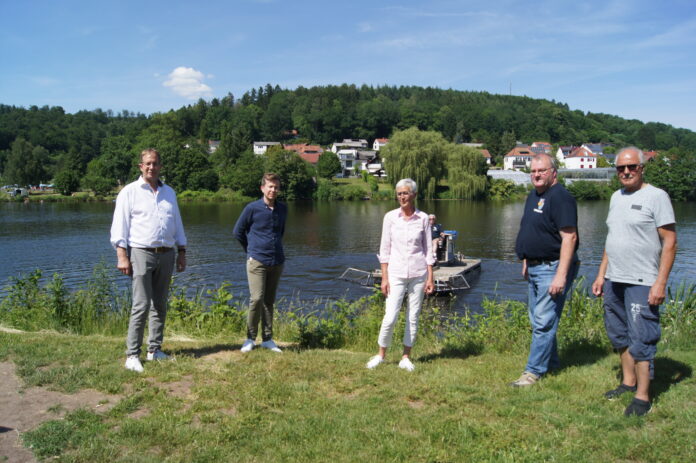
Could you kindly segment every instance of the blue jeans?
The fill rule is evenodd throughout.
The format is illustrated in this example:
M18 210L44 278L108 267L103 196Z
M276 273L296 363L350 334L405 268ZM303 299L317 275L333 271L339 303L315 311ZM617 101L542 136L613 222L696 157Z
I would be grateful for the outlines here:
M558 368L560 364L558 355L556 333L566 297L577 274L579 263L575 257L568 271L565 288L563 293L554 297L549 294L549 287L556 273L558 266L558 261L528 267L528 307L530 323L532 328L532 338L529 356L525 371L530 372L538 376L542 376L550 369Z

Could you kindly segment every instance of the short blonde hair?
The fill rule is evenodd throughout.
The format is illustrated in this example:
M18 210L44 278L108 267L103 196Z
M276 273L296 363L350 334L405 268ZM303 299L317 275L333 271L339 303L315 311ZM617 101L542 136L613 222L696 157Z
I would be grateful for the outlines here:
M156 149L152 148L147 148L140 153L140 163L142 163L145 156L148 155L152 155L156 156L157 160L157 163L160 164L161 162L161 158L159 153Z

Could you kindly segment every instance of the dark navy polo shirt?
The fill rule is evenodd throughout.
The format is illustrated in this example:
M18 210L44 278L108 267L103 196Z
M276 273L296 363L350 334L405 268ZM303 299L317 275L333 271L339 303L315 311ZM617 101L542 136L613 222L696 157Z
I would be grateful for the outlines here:
M432 226L431 237L433 239L439 238L441 233L443 229L441 224L436 224Z
M240 243L248 256L266 265L278 265L283 263L285 259L282 243L287 215L287 205L276 201L272 210L262 199L247 204L239 217L234 227L233 234Z
M517 256L521 259L533 259L554 261L560 258L561 241L560 229L567 227L577 227L577 205L574 197L560 184L555 184L539 195L535 188L529 194L526 201L515 248ZM575 248L576 252L579 244L579 234Z

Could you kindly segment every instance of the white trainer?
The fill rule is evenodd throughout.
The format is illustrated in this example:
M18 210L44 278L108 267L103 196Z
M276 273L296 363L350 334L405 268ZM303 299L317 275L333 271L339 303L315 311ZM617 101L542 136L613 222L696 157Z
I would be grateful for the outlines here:
M283 352L281 350L272 339L261 343L261 347L268 349L274 352L281 353Z
M403 357L399 363L399 368L403 369L407 371L411 372L415 370L415 366L414 365L408 357Z
M379 355L375 355L367 362L366 367L366 368L370 369L374 369L375 368L379 365L384 362L384 359Z
M246 339L241 348L241 352L243 353L247 353L251 351L255 346L255 341L251 339Z
M147 355L147 361L156 361L167 360L171 357L158 349L154 352L148 352Z
M136 372L141 373L145 370L144 369L138 355L132 355L127 357L125 364L125 369Z

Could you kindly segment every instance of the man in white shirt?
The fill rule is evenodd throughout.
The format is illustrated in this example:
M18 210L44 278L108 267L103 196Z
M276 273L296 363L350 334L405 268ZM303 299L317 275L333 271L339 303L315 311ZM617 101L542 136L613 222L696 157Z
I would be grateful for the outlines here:
M111 243L117 252L117 268L125 275L132 276L132 307L127 338L126 369L142 373L143 369L140 357L146 319L149 312L149 332L147 360L163 360L169 357L161 350L167 306L169 285L175 261L178 272L184 271L186 264L186 238L174 190L159 179L161 160L158 152L154 149L146 149L141 153L139 167L142 175L139 179L125 186L118 195L111 230ZM173 251L176 245L178 255Z

